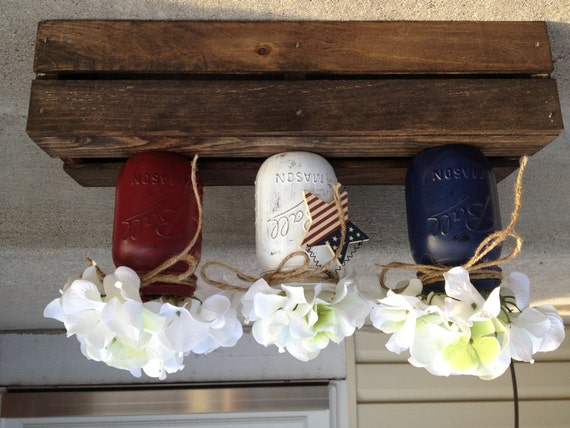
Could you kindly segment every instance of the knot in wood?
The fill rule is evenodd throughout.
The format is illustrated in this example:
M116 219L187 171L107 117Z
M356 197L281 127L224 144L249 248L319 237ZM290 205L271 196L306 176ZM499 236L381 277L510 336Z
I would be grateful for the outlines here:
M271 53L271 47L267 45L265 45L258 48L257 51L258 54L263 56L268 55Z

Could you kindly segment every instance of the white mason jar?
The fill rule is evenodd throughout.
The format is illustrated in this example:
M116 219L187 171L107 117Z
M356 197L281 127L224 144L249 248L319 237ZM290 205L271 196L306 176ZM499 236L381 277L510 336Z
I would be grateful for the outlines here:
M333 186L338 182L333 169L326 159L316 154L307 152L285 152L270 157L263 163L258 172L255 185L256 215L256 252L258 261L264 273L275 270L286 256L303 249L300 245L310 224L310 217L305 203L303 191L308 191L326 202L331 202L334 198ZM332 252L324 247L319 247L316 256L320 264L324 264L333 257ZM290 259L284 267L289 270L303 265L304 260L301 256Z

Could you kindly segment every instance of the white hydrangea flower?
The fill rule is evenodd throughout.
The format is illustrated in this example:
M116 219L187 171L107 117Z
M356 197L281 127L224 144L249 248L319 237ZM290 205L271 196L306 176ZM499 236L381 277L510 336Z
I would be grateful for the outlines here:
M105 304L102 298L100 289L102 285L97 278L97 283L86 279L77 279L67 284L61 292L61 297L50 302L44 310L44 316L58 320L64 323L68 337L75 335L87 350L83 353L97 355L97 352L92 352L87 348L103 349L111 343L114 334L105 324L102 319L102 314Z
M130 371L135 376L140 377L143 372L151 377L165 379L167 374L182 370L184 357L190 353L207 353L221 346L234 346L242 335L242 327L227 297L219 295L210 296L202 303L195 299L187 299L178 306L160 299L142 303L140 296L140 277L129 267L118 267L113 274L106 275L101 282L95 266L89 266L81 277L70 280L61 292L61 297L50 302L44 310L44 316L63 322L69 336L75 335L81 346L81 351L88 359L103 362L109 366Z
M448 376L452 373L452 369L444 357L441 351L449 345L461 339L462 335L459 329L442 322L440 317L431 317L427 316L419 318L416 322L415 329L412 342L409 346L410 354L409 362L416 367L424 368L432 374L442 376Z
M455 267L443 274L445 281L445 292L447 296L445 299L445 306L447 318L452 322L458 323L460 327L466 329L471 327L475 321L482 321L489 320L498 316L501 309L500 294L499 286L492 291L487 299L483 298L479 292L470 281L469 274L465 268L461 267Z
M437 307L428 305L418 297L422 291L422 282L416 279L412 279L404 290L399 293L389 290L386 297L379 300L378 304L374 306L370 314L370 318L375 328L386 333L392 334L386 346L390 351L399 354L409 348L413 343L416 330L416 326L418 318L430 313L437 317L441 314L441 310Z
M454 267L444 274L446 295L443 299L444 319L441 326L454 332L455 337L450 341L440 344L439 354L435 358L438 362L437 368L425 366L431 373L442 375L456 375L460 374L477 376L483 379L492 379L504 373L510 363L510 354L508 346L508 332L501 321L497 318L501 311L500 288L496 288L490 292L486 300L471 283L468 271L462 267ZM434 299L432 303L442 304L442 300ZM448 339L453 337L447 334Z
M196 308L196 312L201 321L208 326L208 333L206 337L193 348L192 352L196 354L206 354L220 347L234 347L243 334L243 328L241 323L237 317L237 309L233 307L229 298L221 294L215 294L204 299L203 304L197 305L195 300L192 302Z
M281 353L286 351L299 360L306 361L314 359L331 341L338 343L362 326L371 308L370 303L361 297L352 278L347 277L334 284L319 283L308 286L298 286L282 284L278 287L272 288L263 280L257 280L242 297L242 313L248 323L253 322L252 333L256 341L264 346L275 345Z
M396 354L408 349L410 354L409 362L414 366L424 368L432 374L441 376L460 375L472 375L484 379L493 379L503 374L508 368L512 359L532 362L534 353L551 351L557 348L564 338L564 327L562 319L550 304L535 308L528 307L530 283L524 274L513 273L498 287L491 291L485 299L470 282L469 273L462 267L455 267L445 273L445 294L431 293L427 296L421 295L421 282L415 279L411 281L409 287L400 294L389 291L387 297L380 300L369 314L374 327L391 335L385 347Z
M241 301L242 306L241 309L242 314L245 318L245 322L248 323L255 322L258 318L254 303L256 296L262 296L256 299L268 299L267 304L271 303L271 296L274 296L275 303L267 306L274 306L275 310L276 310L282 305L286 304L287 297L280 295L282 291L269 286L265 280L258 280L248 288L247 292L242 296ZM263 308L265 305L258 303L258 307ZM267 312L271 313L275 311L270 310Z
M511 323L511 343L510 343L512 358L519 361L534 362L533 355L538 352L549 352L557 349L565 338L565 333L563 320L552 305L544 305L537 307L529 307L530 301L530 282L527 276L518 272L514 272L509 275L502 287L502 294L506 297L511 297L515 299L516 306L520 312L513 312L509 315Z
M440 351L440 357L444 363L448 365L449 371L446 375L470 375L477 376L482 379L493 379L503 374L507 369L510 363L510 350L508 346L508 332L503 324L497 319L482 321L475 321L468 332L458 330L459 336L455 341L446 344Z

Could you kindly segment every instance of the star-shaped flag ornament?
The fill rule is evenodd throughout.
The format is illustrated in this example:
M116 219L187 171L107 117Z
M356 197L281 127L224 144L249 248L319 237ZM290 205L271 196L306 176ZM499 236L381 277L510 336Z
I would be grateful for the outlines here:
M345 191L340 194L340 201L342 208L342 217L334 200L327 203L311 193L304 191L304 197L309 213L310 225L303 239L301 246L306 249L313 258L317 265L323 265L327 260L318 260L321 258L315 250L315 247L326 246L334 256L337 252L340 246L341 248L337 261L339 265L344 265L353 255L363 242L368 240L369 238L365 233L348 219L348 193ZM346 226L346 233L344 242L342 242L342 235L341 220Z

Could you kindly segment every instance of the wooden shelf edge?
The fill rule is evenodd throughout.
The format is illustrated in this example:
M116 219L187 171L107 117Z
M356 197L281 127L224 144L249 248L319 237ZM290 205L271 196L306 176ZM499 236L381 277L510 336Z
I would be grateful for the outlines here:
M344 185L403 185L410 159L404 158L376 158L372 159L328 159L336 173L338 181ZM199 162L199 171L205 186L249 186L254 185L257 172L264 159L223 159L201 158ZM63 166L64 171L79 184L84 187L114 187L118 174L124 163L125 159L97 160L67 159ZM519 160L515 158L490 158L498 181L504 179L518 168Z
M144 151L167 151L191 157L198 153L202 178L206 186L253 185L260 164L270 155L293 150L317 153L329 159L341 183L349 185L402 185L410 160L423 149L446 144L471 144L491 160L499 181L517 169L519 156L534 154L554 140L564 128L556 82L549 78L553 68L546 22L535 21L193 21L101 20L46 20L38 25L34 66L37 77L32 83L26 132L48 155L64 160L64 170L82 186L112 186L125 159Z
M359 73L511 73L548 74L553 70L546 23L539 21L174 21L122 20L49 20L40 22L37 33L34 69L36 73L83 72L150 72L215 73L320 72L336 74ZM149 61L158 51L161 59Z

